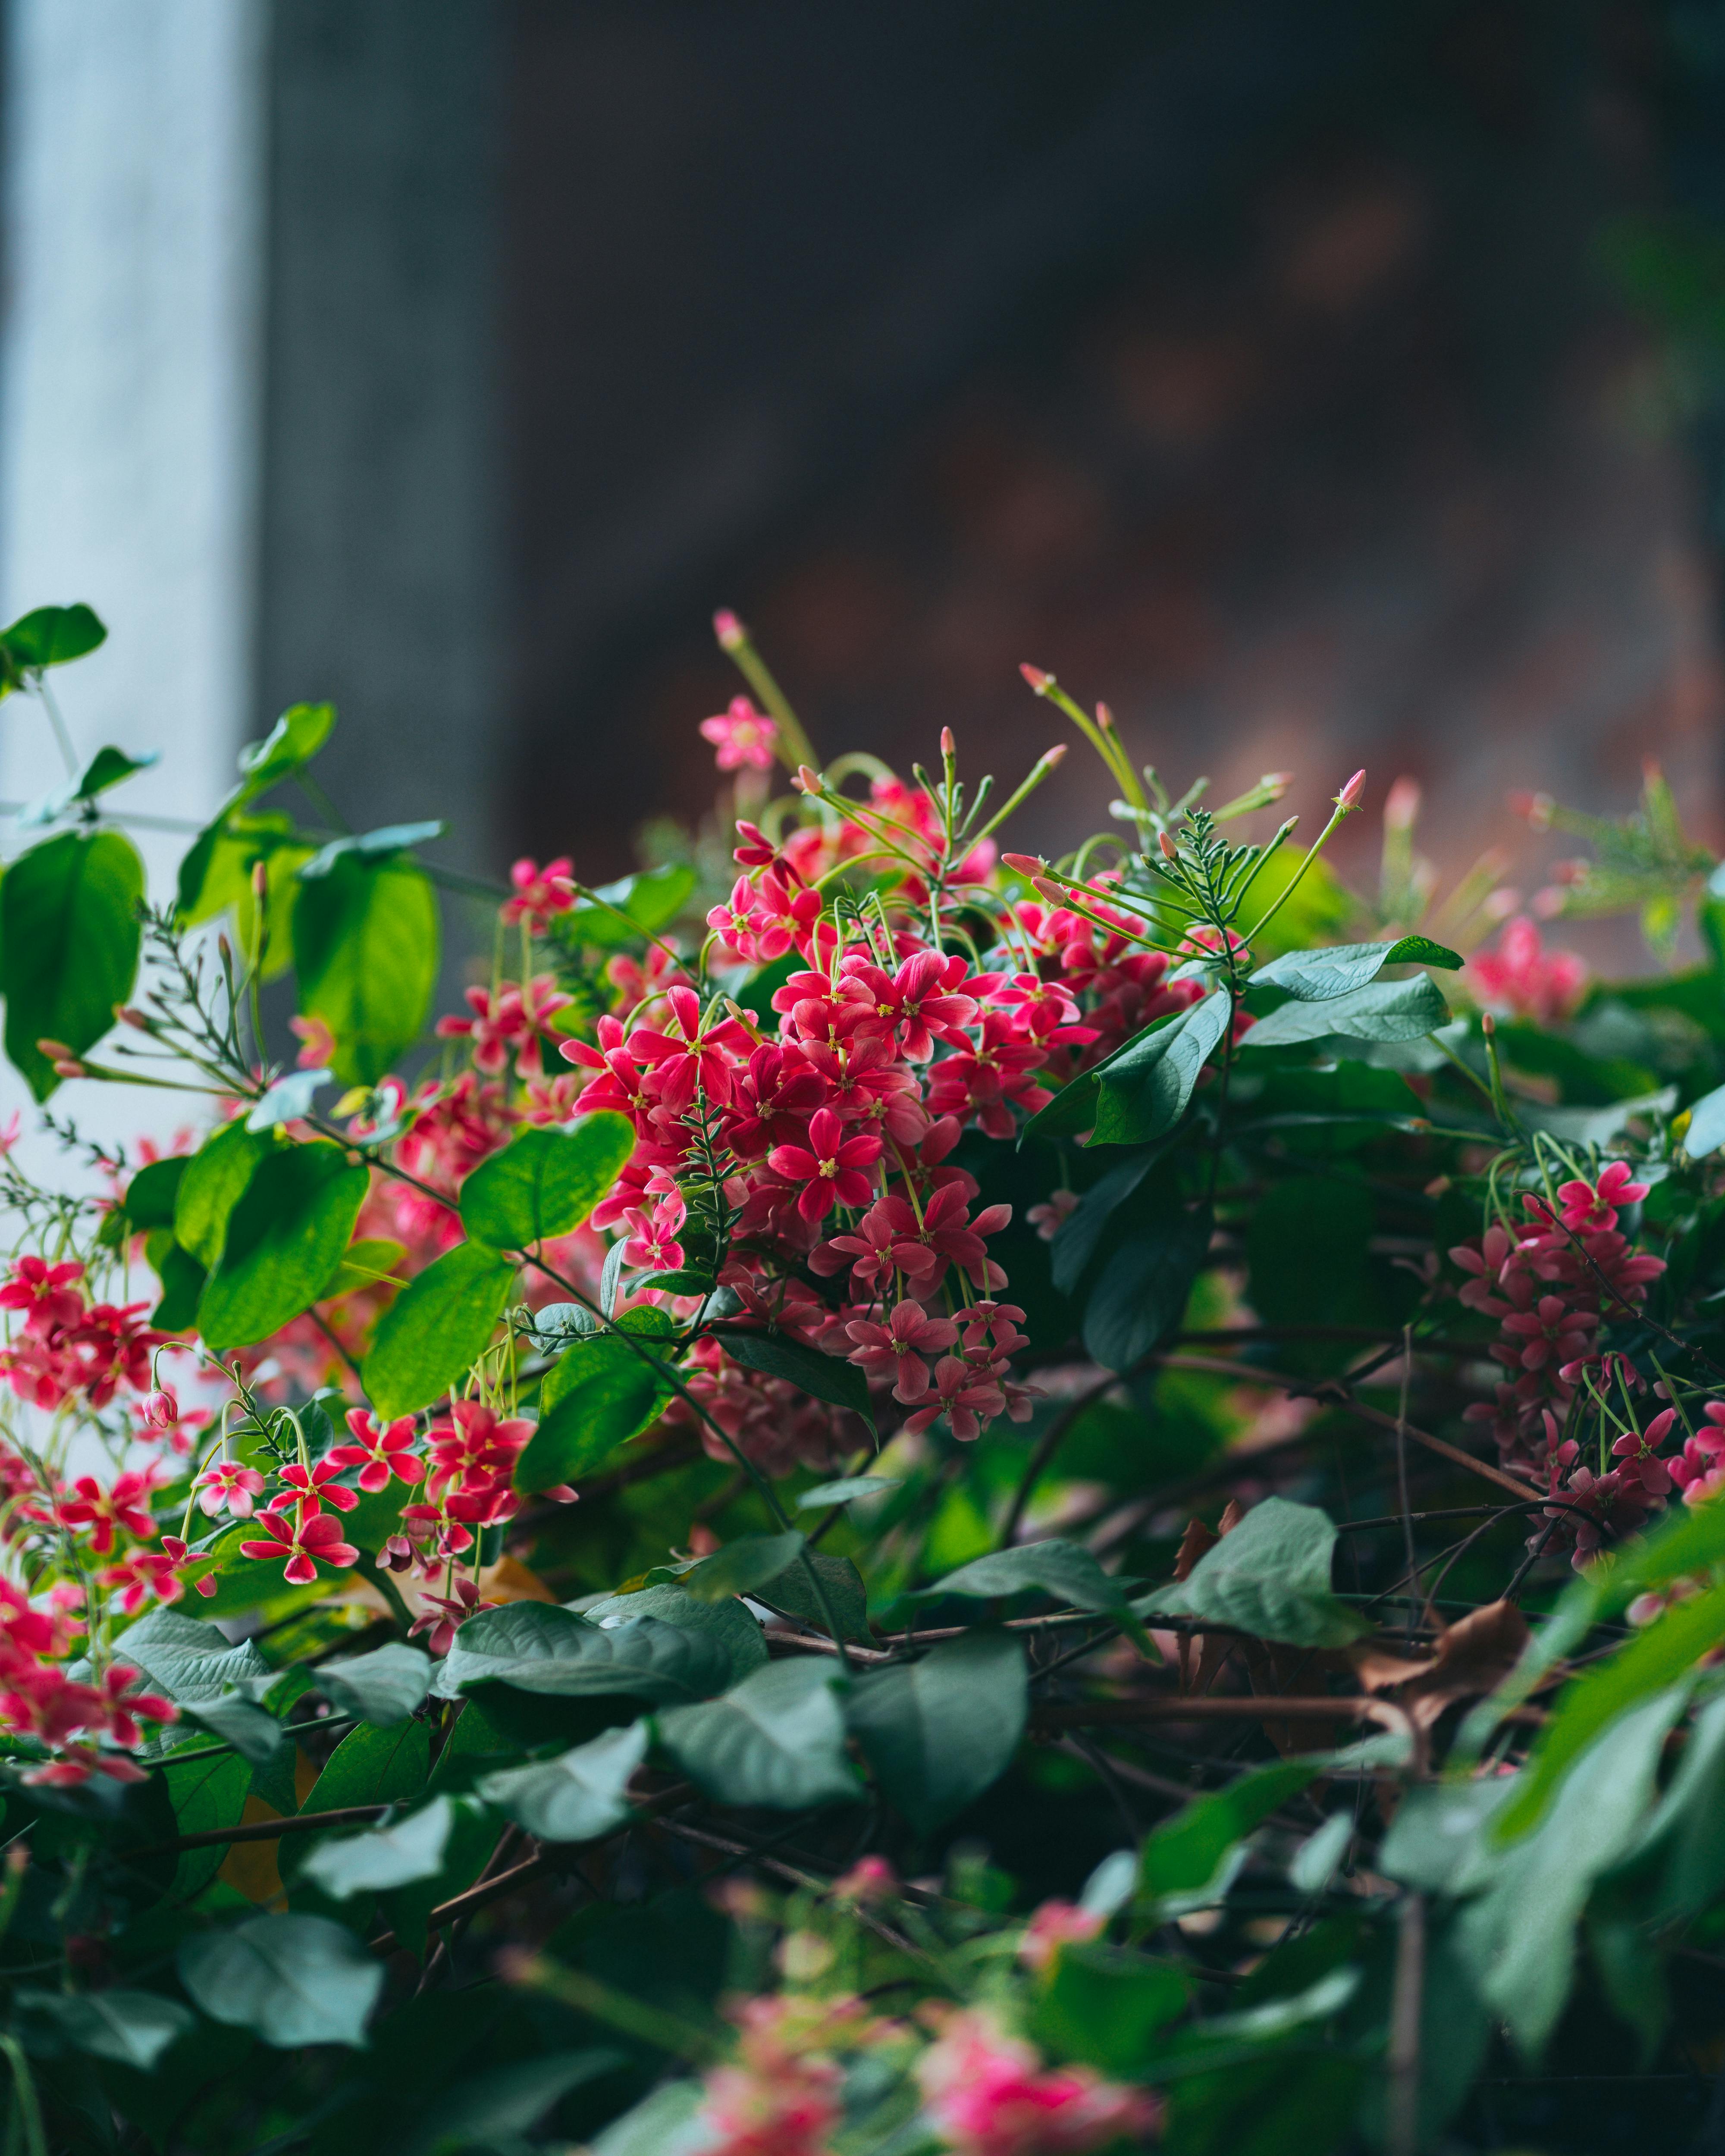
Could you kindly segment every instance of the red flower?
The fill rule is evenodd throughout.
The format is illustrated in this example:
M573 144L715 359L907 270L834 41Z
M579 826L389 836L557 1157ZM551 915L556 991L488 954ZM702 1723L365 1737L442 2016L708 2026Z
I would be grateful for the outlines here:
M335 1519L322 1512L308 1515L272 1510L260 1515L259 1523L270 1539L243 1542L242 1553L264 1561L286 1557L284 1576L288 1584L300 1585L316 1581L319 1563L339 1568L357 1564L361 1551L341 1540L341 1530Z
M916 1302L907 1300L896 1304L886 1327L864 1322L852 1322L845 1329L855 1345L847 1358L874 1376L891 1375L894 1397L907 1405L921 1400L929 1390L930 1371L923 1355L954 1346L957 1337L956 1326L948 1319L932 1317Z
M771 767L778 740L776 721L756 710L747 696L739 696L732 699L726 712L702 720L699 729L703 737L716 747L717 768L726 772L745 767L767 771Z
M877 1136L859 1135L846 1138L837 1115L823 1107L810 1119L807 1147L780 1146L771 1151L768 1164L777 1174L804 1185L798 1199L798 1211L810 1222L823 1218L836 1204L852 1208L867 1205L874 1192L872 1178L863 1172L880 1159L883 1142Z
M60 1500L59 1514L63 1524L90 1527L90 1546L95 1555L106 1556L113 1549L117 1529L144 1540L153 1538L157 1530L147 1502L159 1479L155 1470L123 1472L105 1491L95 1476L80 1476L73 1485L74 1494Z
M542 932L551 917L572 910L577 900L571 858L565 856L550 861L542 869L529 857L516 860L510 871L516 894L501 908L503 921L513 924L526 919L533 929Z
M359 1466L358 1483L361 1490L374 1494L386 1487L393 1474L403 1483L417 1484L425 1473L425 1463L415 1450L417 1430L413 1417L400 1418L384 1426L367 1409L349 1410L345 1419L355 1441L331 1449L328 1461L341 1468Z
M308 1469L296 1462L280 1471L280 1478L287 1491L273 1500L270 1511L276 1512L295 1505L303 1517L317 1514L325 1501L336 1512L348 1512L358 1506L358 1494L334 1480L343 1471L343 1465L332 1454Z
M926 1061L932 1054L936 1038L957 1043L963 1040L959 1029L973 1021L978 1008L973 998L955 992L968 972L965 959L922 950L907 959L891 977L876 964L847 964L847 979L865 985L870 992L874 1014L896 1029L900 1052L912 1061Z
M0 1307L26 1312L26 1330L43 1337L77 1324L85 1315L84 1300L72 1285L83 1278L84 1267L74 1260L49 1265L41 1257L27 1254L18 1260L10 1279L0 1289Z

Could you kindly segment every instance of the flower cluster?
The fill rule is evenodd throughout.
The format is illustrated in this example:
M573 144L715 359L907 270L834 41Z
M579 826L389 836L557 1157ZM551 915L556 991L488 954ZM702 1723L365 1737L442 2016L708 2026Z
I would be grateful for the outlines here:
M164 1343L165 1336L151 1331L143 1319L150 1303L90 1303L84 1288L85 1267L75 1260L51 1264L38 1255L26 1255L18 1260L0 1292L0 1309L22 1314L22 1332L0 1350L0 1368L19 1398L44 1410L55 1410L75 1396L95 1410L106 1407L122 1387L145 1392L150 1386L151 1351Z
M134 1689L142 1672L123 1662L110 1662L94 1678L69 1676L65 1663L82 1639L84 1624L74 1614L83 1600L77 1589L65 1584L50 1591L43 1607L11 1582L0 1580L0 1728L48 1748L51 1755L24 1772L25 1781L62 1785L80 1784L95 1772L122 1780L142 1780L144 1772L126 1754L143 1744L142 1722L172 1722L178 1712L169 1700Z
M1507 1373L1491 1401L1468 1408L1467 1419L1490 1425L1505 1464L1537 1476L1554 1499L1546 1533L1573 1542L1578 1564L1610 1537L1632 1529L1671 1488L1674 1477L1655 1455L1675 1419L1669 1411L1641 1433L1628 1429L1611 1445L1615 1466L1590 1466L1572 1428L1584 1417L1615 1413L1609 1400L1614 1386L1625 1395L1641 1384L1631 1364L1599 1346L1602 1324L1639 1308L1666 1260L1638 1250L1619 1224L1621 1212L1648 1195L1626 1163L1609 1162L1594 1180L1578 1176L1558 1187L1555 1206L1541 1196L1526 1194L1520 1222L1495 1224L1477 1241L1451 1249L1450 1260L1470 1276L1459 1293L1462 1303L1498 1322L1498 1337L1488 1352Z

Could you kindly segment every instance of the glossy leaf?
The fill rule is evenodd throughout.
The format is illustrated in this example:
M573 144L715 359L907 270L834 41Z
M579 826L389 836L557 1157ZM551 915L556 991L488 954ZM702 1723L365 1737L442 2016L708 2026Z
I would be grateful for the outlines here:
M301 884L292 916L292 942L301 1014L323 1018L336 1040L334 1071L343 1082L374 1084L388 1073L396 1059L419 1037L429 1017L439 966L439 917L435 891L422 870L399 858L370 863L351 855L334 863L327 875Z
M1332 1561L1337 1531L1320 1510L1271 1496L1253 1507L1235 1529L1204 1553L1185 1581L1172 1584L1137 1604L1139 1613L1183 1615L1234 1628L1252 1636L1314 1648L1337 1648L1371 1630L1371 1624L1335 1596L1331 1589Z
M480 1163L463 1184L459 1203L463 1223L469 1235L497 1250L521 1250L579 1229L609 1190L634 1149L637 1134L629 1117L606 1109L562 1128L530 1127Z
M1349 994L1374 981L1385 964L1413 963L1458 971L1465 963L1461 955L1424 937L1411 934L1392 942L1339 946L1285 954L1260 968L1253 974L1251 985L1276 985L1301 1001L1326 1001Z
M1151 1832L1140 1852L1139 1893L1158 1922L1208 1905L1221 1897L1243 1856L1240 1845L1273 1810L1309 1785L1323 1768L1322 1757L1277 1763L1242 1776L1227 1789L1199 1797Z
M363 1367L364 1387L379 1415L392 1419L430 1405L461 1379L490 1343L516 1274L513 1263L479 1244L464 1243L444 1253L408 1285L381 1319Z
M1168 1147L1163 1143L1141 1149L1118 1163L1087 1190L1054 1235L1050 1247L1051 1270L1055 1286L1064 1295L1076 1291L1115 1214L1136 1194L1147 1173L1166 1155Z
M1127 1372L1163 1344L1181 1323L1195 1280L1209 1249L1213 1223L1209 1207L1179 1208L1131 1232L1108 1259L1084 1304L1083 1335L1086 1350L1104 1368Z
M350 1165L344 1148L326 1141L279 1146L259 1163L228 1220L222 1258L211 1274L198 1306L198 1324L207 1344L217 1353L264 1340L310 1306L347 1248L369 1184L369 1172L363 1165Z
M157 1607L123 1633L123 1659L142 1668L154 1684L177 1703L188 1706L217 1699L243 1682L269 1677L271 1667L250 1640L231 1644L213 1623L200 1621L172 1608Z
M36 1043L45 1037L82 1055L113 1027L115 1006L130 999L136 976L141 933L136 911L146 891L142 865L131 840L115 830L65 832L29 850L8 865L0 883L0 992L5 995L5 1051L40 1102L48 1099L61 1081Z
M874 1419L864 1372L843 1359L830 1356L780 1333L726 1329L719 1334L726 1354L743 1367L789 1383L812 1396L852 1410L874 1429Z
M332 840L313 854L298 870L301 880L315 880L329 875L339 861L352 857L367 865L388 859L444 835L449 825L439 820L393 824Z
M617 1448L656 1423L672 1395L670 1383L655 1364L611 1333L579 1335L547 1374L541 1389L541 1422L516 1467L516 1487L528 1492L570 1483L597 1469ZM649 1340L669 1340L673 1327L666 1312L649 1306L624 1314L619 1329Z
M451 1798L440 1794L406 1816L361 1832L321 1839L301 1866L298 1876L334 1900L343 1901L362 1892L381 1892L439 1874L454 1815Z
M335 1299L395 1278L396 1270L405 1254L405 1245L390 1238L366 1238L350 1242L336 1267L315 1299L319 1302Z
M858 1801L863 1792L845 1754L845 1722L834 1688L839 1672L826 1659L802 1656L768 1664L719 1697L693 1706L664 1708L655 1717L660 1740L682 1770L717 1803L787 1810Z
M1242 1039L1242 1047L1265 1049L1331 1038L1374 1042L1399 1042L1420 1038L1445 1024L1450 1016L1447 1004L1428 974L1394 983L1380 981L1323 1002L1291 1000L1262 1019Z
M215 1929L191 1938L178 1950L177 1966L181 1981L197 2005L214 2020L249 2029L266 2044L283 2051L331 2043L357 2047L365 2042L365 2025L384 1982L384 1967L347 1927L309 1915L264 1915L229 1929Z
M779 1534L742 1536L694 1566L680 1581L685 1590L700 1601L712 1601L748 1594L773 1582L795 1563L806 1542L800 1532L788 1531Z
M1116 1615L1129 1614L1127 1583L1106 1573L1090 1551L1060 1538L1048 1538L979 1557L919 1592L923 1599L955 1594L978 1599L993 1599L1036 1589L1072 1607Z
M343 1809L359 1804L404 1803L417 1798L425 1785L430 1764L429 1730L424 1722L412 1721L384 1730L364 1723L349 1732L336 1746L301 1807L306 1813Z
M807 1548L775 1577L756 1589L756 1598L773 1609L791 1615L819 1632L829 1634L834 1623L844 1639L866 1643L870 1639L865 1582L850 1558ZM819 1588L810 1576L810 1568L818 1576Z
M172 1215L176 1240L208 1269L220 1262L224 1248L228 1219L259 1163L270 1154L277 1142L270 1134L251 1132L239 1118L217 1129L188 1162L177 1182Z
M17 686L23 674L72 661L101 646L108 631L89 605L78 602L70 606L44 606L28 612L0 633L0 693Z
M706 1635L717 1641L730 1659L730 1683L737 1682L767 1661L768 1652L761 1625L737 1599L699 1601L680 1584L656 1584L625 1594L614 1594L588 1607L584 1613L590 1622L605 1626L640 1616L649 1616Z
M1010 1763L1026 1726L1028 1694L1023 1650L1009 1633L982 1629L938 1645L916 1661L867 1672L856 1681L846 1703L846 1720L885 1794L920 1833L931 1833L956 1816L993 1784Z
M646 1722L641 1722L607 1732L549 1761L494 1773L481 1779L477 1789L484 1799L541 1840L576 1844L608 1835L625 1821L631 1811L627 1793L629 1779L646 1756L649 1732Z
M1031 2030L1040 2042L1062 2057L1076 2059L1109 2074L1130 2076L1151 2053L1158 2035L1182 2015L1192 1993L1190 1980L1178 1967L1103 1945L1066 1945L1055 1954L1034 2005Z
M437 1689L446 1697L478 1682L497 1682L523 1691L562 1697L633 1697L650 1702L702 1699L729 1681L731 1656L712 1635L644 1615L603 1627L554 1605L522 1602L483 1612L465 1623L438 1675Z
M316 1686L336 1710L377 1727L392 1727L407 1720L424 1698L430 1687L433 1669L432 1659L421 1650L405 1641L393 1641L364 1656L321 1662L314 1671Z
M1189 1009L1177 1024L1099 1067L1093 1144L1145 1144L1165 1136L1178 1124L1185 1114L1200 1071L1228 1030L1234 1009L1227 991L1219 987Z
M51 824L73 809L89 808L101 793L141 770L151 767L159 759L155 751L136 757L110 746L101 747L77 776L32 803L18 819L22 829Z
M814 1509L844 1504L902 1486L902 1478L865 1474L821 1483L801 1493L794 1502L798 1510Z

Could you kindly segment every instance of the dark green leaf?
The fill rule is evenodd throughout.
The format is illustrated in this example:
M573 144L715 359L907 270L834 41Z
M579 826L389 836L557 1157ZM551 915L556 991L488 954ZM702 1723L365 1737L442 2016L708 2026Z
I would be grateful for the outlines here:
M1077 2060L1111 2074L1130 2076L1142 2069L1160 2031L1181 2016L1190 1994L1190 1982L1176 1966L1106 1947L1067 1945L1057 1951L1032 2010L1031 2030L1039 2042L1058 2056Z
M369 1171L362 1165L349 1165L345 1148L321 1140L277 1147L260 1163L228 1218L222 1258L212 1273L198 1306L198 1324L207 1344L217 1353L264 1340L309 1306L346 1250L369 1185Z
M149 1321L156 1329L173 1333L191 1329L195 1323L198 1310L208 1276L205 1268L164 1231L164 1248L157 1265L162 1294Z
M522 1691L562 1697L628 1697L649 1701L702 1699L729 1681L731 1656L713 1635L644 1615L603 1627L554 1605L523 1602L480 1613L465 1625L438 1675L437 1690L446 1697L479 1682L498 1682Z
M254 1780L252 1765L232 1752L215 1753L202 1747L205 1756L165 1764L160 1770L174 1809L177 1833L183 1837L239 1823ZM226 1857L224 1845L182 1851L168 1893L175 1903L190 1899L207 1885Z
M15 1994L15 2006L24 2020L26 2049L39 2048L32 2038L32 2025L47 2025L58 2045L146 2073L152 2071L163 2051L195 2025L195 2016L177 2000L152 1993L112 1988L80 1994L56 1993L21 1988Z
M1353 993L1374 981L1385 964L1414 963L1457 971L1465 963L1461 955L1422 936L1406 936L1389 943L1353 944L1285 954L1257 970L1250 985L1275 984L1301 1001L1326 1001Z
M1165 1032L1153 1034L1098 1068L1099 1087L1092 1144L1146 1144L1173 1131L1184 1116L1201 1068L1227 1032L1234 1009L1227 990L1218 988L1190 1009Z
M549 1761L492 1774L480 1780L477 1791L485 1800L542 1841L576 1843L598 1839L615 1830L630 1815L627 1789L630 1777L646 1756L649 1732L645 1722L607 1732Z
M490 1343L514 1278L514 1264L480 1245L465 1242L444 1254L412 1281L381 1319L362 1371L366 1390L378 1414L388 1419L429 1406L463 1378Z
M74 660L98 648L106 639L106 629L87 603L77 603L67 607L45 606L35 608L0 632L0 654L3 654L7 686L16 685L18 675Z
M317 1687L337 1711L379 1727L390 1727L406 1720L424 1700L430 1686L433 1666L429 1656L407 1642L393 1641L362 1656L322 1662L313 1672Z
M859 1368L778 1333L726 1329L717 1335L732 1359L744 1367L790 1383L809 1394L854 1411L874 1430L875 1425L865 1375Z
M322 1838L302 1865L299 1876L335 1901L344 1901L361 1892L380 1892L439 1875L455 1810L451 1798L440 1794L408 1816L356 1834Z
M657 1366L609 1332L578 1336L548 1373L542 1387L540 1424L516 1467L516 1487L530 1492L572 1482L598 1467L615 1449L656 1423L671 1396L671 1386ZM624 1314L619 1329L668 1346L673 1327L665 1312L646 1306Z
M1110 1222L1120 1207L1135 1194L1147 1173L1168 1152L1167 1143L1160 1143L1133 1153L1100 1178L1083 1196L1055 1234L1050 1247L1051 1272L1055 1286L1063 1294L1073 1294L1097 1249Z
M606 1109L564 1128L529 1127L476 1167L462 1186L459 1210L469 1235L498 1250L521 1250L578 1229L611 1188L634 1150L637 1137L633 1123L624 1115Z
M335 863L327 875L301 885L292 913L292 938L301 1014L322 1017L336 1038L335 1074L346 1083L376 1084L420 1034L429 1015L439 965L439 917L435 891L422 870L406 860L389 859L373 864L351 855Z
M691 865L673 862L594 889L599 905L583 899L563 918L570 940L609 948L624 944L638 935L654 933L675 918L696 887L696 872Z
M613 1595L588 1607L584 1613L590 1622L603 1625L639 1616L649 1616L707 1635L722 1645L732 1666L727 1683L737 1682L767 1661L768 1651L760 1624L737 1599L700 1602L678 1584L657 1584L625 1594Z
M1450 1014L1447 1004L1428 974L1396 982L1378 981L1347 994L1318 1003L1291 1000L1266 1017L1242 1037L1242 1047L1267 1048L1330 1038L1368 1041L1403 1041L1420 1038L1447 1023Z
M1010 1763L1024 1730L1028 1702L1024 1656L1019 1642L1007 1632L982 1629L940 1644L917 1661L870 1671L856 1681L846 1705L846 1719L885 1794L922 1834L933 1833L990 1788Z
M430 1767L429 1730L424 1722L411 1721L387 1730L361 1724L344 1737L331 1755L301 1808L308 1813L343 1809L359 1804L407 1802L417 1797L424 1787Z
M219 1264L224 1247L228 1220L259 1163L271 1153L277 1142L270 1134L249 1132L242 1118L217 1129L187 1163L177 1186L173 1214L175 1240L208 1269Z
M187 1156L176 1156L151 1162L139 1169L126 1185L123 1203L124 1216L133 1230L172 1226L175 1220L177 1194L180 1181L190 1164Z
M598 2048L559 2052L493 2067L439 2094L432 2117L401 2144L401 2156L458 2156L458 2151L526 2148L526 2133L559 2099L583 2083L627 2064L624 2053ZM658 2156L675 2156L675 2152L665 2148Z
M272 1759L284 1740L280 1724L264 1710L238 1697L207 1700L187 1707L186 1711L198 1723L234 1749L244 1758L256 1765Z
M250 1640L231 1645L214 1625L192 1618L172 1609L158 1606L124 1632L122 1658L140 1666L161 1690L178 1704L188 1706L219 1699L224 1693L247 1681L266 1678L271 1674L270 1666Z
M285 709L264 741L249 745L239 755L239 766L244 783L241 791L249 798L254 798L304 767L317 754L327 739L336 719L333 705L301 703Z
M1228 1788L1199 1798L1152 1832L1142 1846L1139 1874L1141 1895L1160 1922L1220 1899L1243 1856L1239 1846L1245 1838L1287 1799L1304 1789L1323 1768L1322 1758L1280 1762L1242 1776Z
M798 1531L791 1531L778 1534L743 1536L693 1567L682 1578L681 1586L700 1601L715 1601L751 1593L778 1578L795 1561L804 1546L804 1537Z
M114 1024L115 1007L129 1000L136 976L141 935L136 910L146 890L142 865L131 841L116 831L69 831L30 849L8 866L0 884L0 988L6 998L5 1040L8 1055L42 1102L61 1082L35 1044L45 1037L81 1054L101 1039Z
M901 1478L864 1474L822 1483L801 1493L794 1502L798 1510L814 1509L844 1504L903 1486Z
M790 1614L825 1633L830 1630L827 1607L844 1638L867 1643L870 1637L867 1620L865 1585L850 1558L805 1548L801 1556L757 1590L757 1598L773 1609ZM821 1593L809 1577L809 1566L819 1576Z
M1178 1328L1210 1243L1213 1218L1208 1207L1173 1209L1161 1219L1133 1230L1111 1255L1085 1302L1082 1336L1090 1355L1105 1368L1126 1372L1160 1346Z
M249 2029L265 2043L285 2051L329 2042L357 2047L365 2044L365 2024L384 1981L384 1967L347 1928L320 1917L303 1915L264 1915L230 1930L211 1931L184 1942L177 1958L181 1982L198 2006L214 2020Z
M1254 1507L1235 1529L1204 1555L1184 1581L1171 1584L1136 1604L1140 1613L1184 1615L1238 1630L1251 1636L1316 1648L1338 1648L1372 1629L1370 1623L1339 1600L1331 1590L1332 1560L1337 1530L1322 1511L1271 1496Z
M1130 1614L1125 1582L1106 1573L1090 1551L1060 1538L1049 1538L980 1557L919 1592L923 1598L957 1594L979 1599L1001 1599L1035 1588L1073 1607L1117 1615Z
M697 1705L663 1708L655 1717L660 1739L683 1771L719 1803L787 1810L858 1801L863 1792L845 1754L845 1722L833 1688L839 1673L826 1657L800 1656L768 1664L721 1697Z

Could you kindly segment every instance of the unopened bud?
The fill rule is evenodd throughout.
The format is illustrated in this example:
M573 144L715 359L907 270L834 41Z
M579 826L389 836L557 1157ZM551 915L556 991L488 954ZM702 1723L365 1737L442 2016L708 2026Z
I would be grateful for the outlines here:
M737 615L730 610L721 608L715 613L712 624L716 639L721 649L729 653L739 649L747 642L747 633Z
M224 965L231 965L233 955L232 946L226 932L223 931L218 934L218 951Z
M1110 706L1105 702L1099 701L1096 707L1096 719L1099 728L1105 732L1114 731L1115 723Z
M1058 909L1065 907L1069 902L1067 894L1057 885L1045 878L1032 878L1033 887L1045 901Z
M1054 683L1055 676L1028 663L1022 663L1019 669L1022 677L1035 693L1045 696Z
M1383 819L1386 829L1399 832L1410 829L1416 820L1421 803L1421 789L1417 781L1404 774L1393 783L1385 797L1383 810Z
M85 1066L75 1059L69 1058L54 1061L53 1068L56 1075L64 1079L78 1079L87 1075Z
M141 1416L144 1422L151 1427L160 1430L170 1429L180 1419L180 1408L176 1394L171 1389L162 1388L148 1394L142 1404Z
M1282 798L1293 782L1295 774L1290 772L1276 772L1262 775L1260 783L1271 803Z
M1045 871L1047 865L1042 859L1019 853L1004 853L1001 858L1004 865L1014 873L1025 877L1034 879Z
M1345 815L1358 805L1363 793L1366 777L1365 770L1362 769L1353 774L1334 798L1337 808Z
M259 905L263 904L267 896L268 872L266 862L260 859L254 863L251 872L251 888L254 898Z
M952 758L956 754L956 742L950 726L943 726L941 735L941 749L943 758Z
M1158 841L1160 850L1166 860L1172 861L1178 860L1178 847L1165 829L1158 834Z
M1481 1023L1482 1034L1489 1039L1495 1034L1496 1022L1493 1014L1488 1010L1481 1014Z
M49 1037L41 1037L35 1043L38 1052L51 1062L73 1059L75 1053L67 1044Z
M1064 759L1068 752L1069 744L1062 742L1055 745L1045 752L1040 761L1042 768L1045 771L1052 770Z
M117 1005L115 1010L116 1018L120 1022L133 1029L148 1032L151 1022L143 1013L134 1007Z
M804 763L799 767L793 782L793 785L807 794L817 795L821 792L822 783L819 774Z

